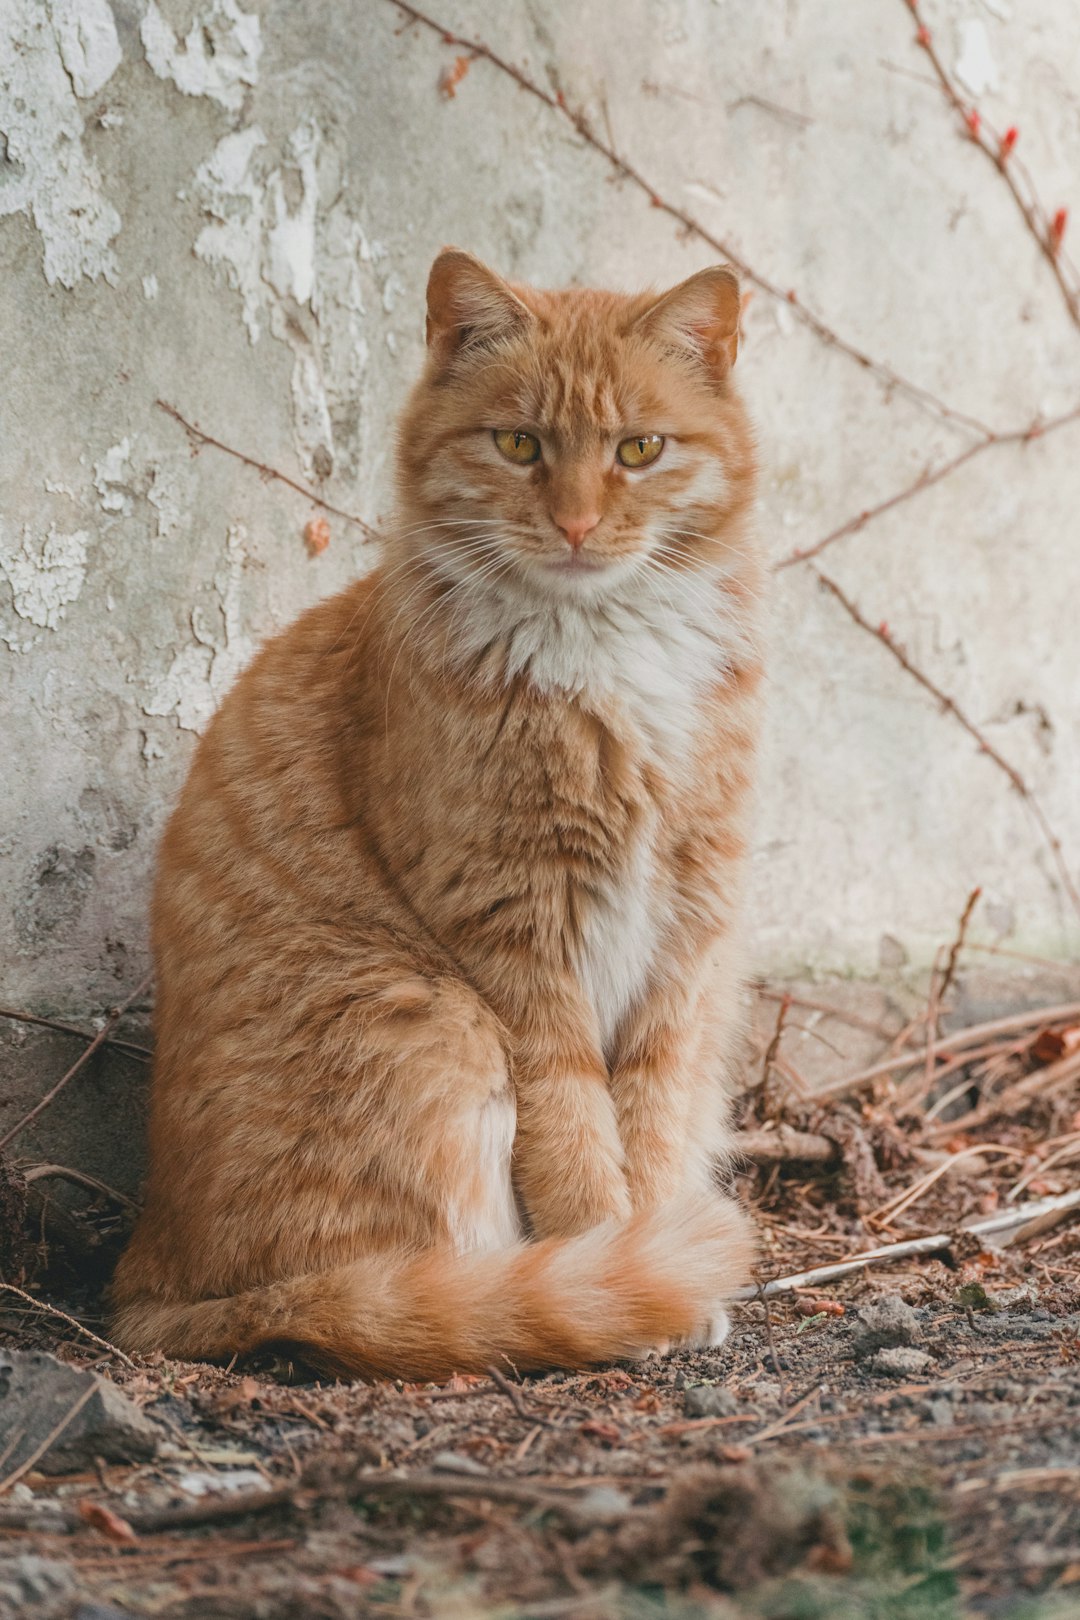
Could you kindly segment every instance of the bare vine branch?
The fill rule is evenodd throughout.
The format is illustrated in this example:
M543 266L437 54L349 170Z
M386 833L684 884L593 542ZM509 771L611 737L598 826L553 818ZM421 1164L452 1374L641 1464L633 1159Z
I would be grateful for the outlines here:
M950 423L977 433L982 439L993 439L993 430L978 419L951 406L844 337L803 302L794 289L784 287L758 271L730 243L711 232L699 220L664 197L643 173L615 150L611 143L595 132L583 111L572 109L561 91L549 91L481 40L457 34L407 0L389 0L405 17L437 35L445 45L467 51L474 59L483 60L513 80L523 90L565 119L590 147L606 159L616 173L645 195L652 206L674 220L687 235L704 242L736 268L746 281L783 304L825 344L846 355L888 388L897 390Z
M176 407L159 398L153 403L162 411L178 423L185 431L194 445L212 447L260 473L263 477L281 482L315 505L359 528L370 542L381 537L374 527L358 516L334 505L282 471L239 450L203 430L185 418Z
M860 610L834 579L813 566L813 572L857 626L879 641L907 673L934 698L942 711L950 715L975 741L980 751L1001 771L1024 802L1036 823L1053 858L1063 888L1078 917L1080 917L1080 890L1072 876L1060 840L1050 825L1040 802L1021 774L989 741L978 727L953 699L915 664L883 623L873 624Z
M1014 126L1002 133L995 131L975 104L965 100L945 66L930 30L922 20L918 0L904 0L919 25L914 40L925 54L947 99L962 121L968 138L989 160L999 172L1015 202L1027 227L1048 263L1061 291L1070 318L1080 328L1080 288L1072 282L1066 272L1066 261L1062 246L1066 217L1063 209L1051 215L1039 199L1031 174L1014 155L1018 132Z

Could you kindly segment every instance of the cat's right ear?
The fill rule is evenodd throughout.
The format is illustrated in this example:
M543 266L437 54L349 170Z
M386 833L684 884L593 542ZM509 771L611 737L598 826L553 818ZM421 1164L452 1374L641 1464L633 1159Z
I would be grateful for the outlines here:
M438 255L430 272L427 289L427 345L440 363L446 363L465 348L479 347L520 330L535 317L506 282L469 253L449 246Z

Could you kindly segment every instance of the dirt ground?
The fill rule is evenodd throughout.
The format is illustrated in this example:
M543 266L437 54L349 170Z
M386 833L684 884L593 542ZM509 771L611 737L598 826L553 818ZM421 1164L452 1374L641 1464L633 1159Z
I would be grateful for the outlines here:
M774 996L749 1067L742 1122L749 1139L787 1127L832 1144L832 1159L759 1158L738 1176L764 1233L763 1278L775 1278L923 1232L957 1233L944 1254L889 1263L738 1307L725 1345L586 1372L520 1379L509 1365L443 1386L322 1386L281 1362L222 1370L161 1360L129 1367L42 1307L62 1307L94 1332L102 1332L101 1284L130 1214L102 1193L63 1207L46 1264L34 1268L50 1213L43 1202L28 1212L21 1295L2 1294L3 1343L48 1350L117 1384L157 1423L162 1439L152 1459L47 1475L31 1467L14 1482L0 1461L0 1613L40 1620L107 1620L117 1616L332 1620L355 1616L725 1620L950 1620L979 1615L1034 1620L1080 1616L1080 1219L1052 1223L1003 1248L958 1231L966 1220L1078 1185L1074 1018L1031 1019L1021 1030L961 1032L926 1058L926 1030L885 1027L867 1049L909 1059L823 1103L807 1089L794 1033L808 1014ZM99 1240L93 1268L63 1249L73 1232ZM850 1065L824 1053L834 1078Z

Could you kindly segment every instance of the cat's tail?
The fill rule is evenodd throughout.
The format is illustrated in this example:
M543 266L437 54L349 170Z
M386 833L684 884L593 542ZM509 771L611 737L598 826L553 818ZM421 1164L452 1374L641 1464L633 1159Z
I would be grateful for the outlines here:
M732 1200L703 1196L565 1239L547 1239L499 1251L461 1255L435 1250L397 1259L377 1256L226 1297L187 1303L143 1295L121 1302L112 1327L118 1344L135 1353L163 1352L184 1360L221 1360L263 1349L281 1349L328 1376L441 1380L453 1373L476 1373L506 1358L519 1370L580 1366L643 1353L671 1340L707 1337L726 1296L748 1279L755 1246L749 1220Z

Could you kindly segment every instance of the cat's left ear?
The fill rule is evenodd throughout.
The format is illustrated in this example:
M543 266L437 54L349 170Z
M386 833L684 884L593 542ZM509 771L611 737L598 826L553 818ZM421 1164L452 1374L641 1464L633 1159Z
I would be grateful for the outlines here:
M472 255L460 249L450 247L443 249L434 262L429 277L427 291L427 345L442 360L447 360L466 347L479 346L509 335L532 321L532 313L505 281Z
M715 266L697 273L673 288L636 319L633 329L644 333L672 350L690 354L704 366L713 381L721 382L733 368L737 356L741 302L738 276L729 266Z

